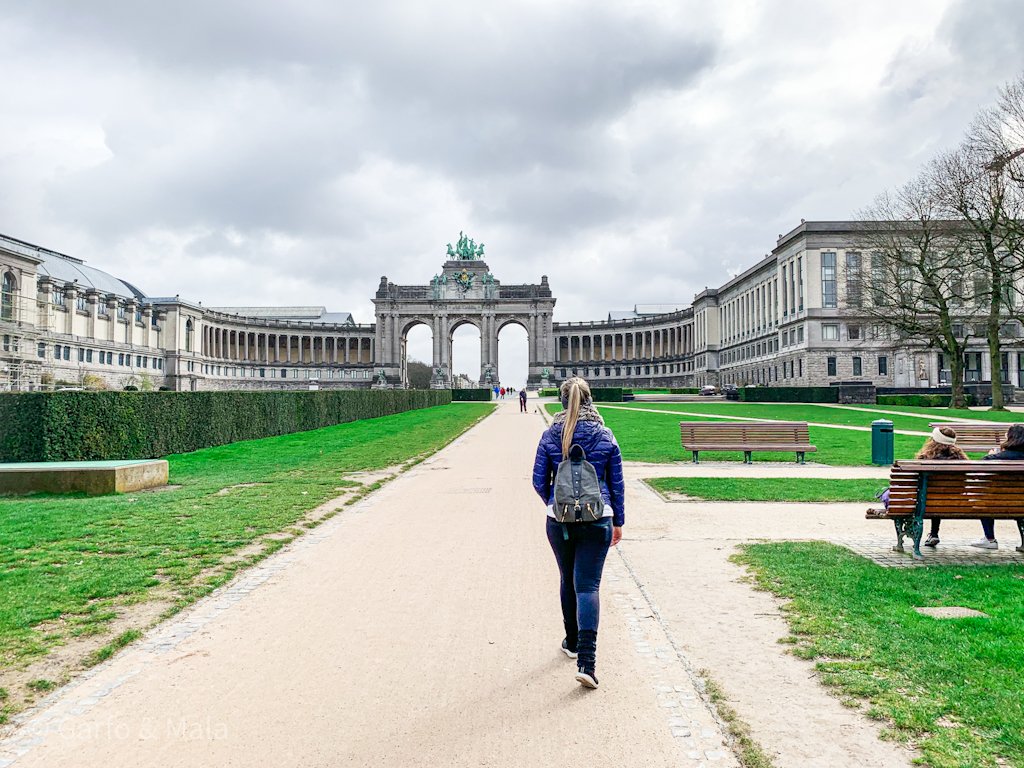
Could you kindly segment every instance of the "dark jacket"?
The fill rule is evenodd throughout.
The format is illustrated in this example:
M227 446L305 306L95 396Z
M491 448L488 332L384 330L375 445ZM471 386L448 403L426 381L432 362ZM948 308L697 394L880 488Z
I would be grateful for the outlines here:
M996 453L987 455L983 457L983 460L1007 460L1020 461L1024 460L1024 451L1008 450L1002 450Z
M572 440L583 448L587 461L594 465L600 484L603 501L612 507L614 526L624 526L624 483L621 452L612 432L600 423L593 421L579 421L575 428ZM533 486L545 504L550 504L555 473L562 460L562 424L556 422L542 434L537 450L533 474Z

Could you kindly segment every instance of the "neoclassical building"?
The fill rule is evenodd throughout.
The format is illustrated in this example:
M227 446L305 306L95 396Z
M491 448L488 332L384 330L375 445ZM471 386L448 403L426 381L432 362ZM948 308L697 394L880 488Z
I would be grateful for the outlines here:
M556 300L546 277L533 284L504 285L489 271L482 248L463 236L435 276L426 284L398 285L382 277L374 297L375 323L357 325L349 313L329 312L323 307L209 307L177 297L154 297L71 256L0 235L0 390L28 390L66 387L161 388L176 390L405 386L407 379L406 343L410 330L424 324L433 333L432 387L452 385L452 336L461 325L472 324L481 331L479 384L501 383L497 336L509 323L524 327L528 339L530 385L554 384L577 373L599 386L826 385L854 381L901 387L934 387L949 382L941 354L912 344L895 345L865 318L845 277L859 270L865 257L855 243L862 223L806 221L778 239L773 251L721 286L702 291L690 302L668 306L638 306L588 323L558 323L554 318ZM1008 325L1003 365L1008 383L1024 387L1024 343ZM966 353L966 380L987 381L990 368L985 344L979 339Z

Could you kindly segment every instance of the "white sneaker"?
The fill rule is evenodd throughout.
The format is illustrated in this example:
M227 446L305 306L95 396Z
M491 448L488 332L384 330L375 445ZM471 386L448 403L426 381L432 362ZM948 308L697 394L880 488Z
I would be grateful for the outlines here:
M970 546L981 549L992 550L998 550L998 544L997 540L990 540L983 538L975 542L970 543Z

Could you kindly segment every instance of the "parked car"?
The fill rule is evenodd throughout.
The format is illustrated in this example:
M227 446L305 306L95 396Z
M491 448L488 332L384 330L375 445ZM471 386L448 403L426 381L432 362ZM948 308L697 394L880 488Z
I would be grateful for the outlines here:
M702 396L713 396L717 394L717 388L712 385L706 385L701 388L699 394Z
M731 400L738 401L740 397L738 388L732 384L728 384L723 387L723 393L727 400Z

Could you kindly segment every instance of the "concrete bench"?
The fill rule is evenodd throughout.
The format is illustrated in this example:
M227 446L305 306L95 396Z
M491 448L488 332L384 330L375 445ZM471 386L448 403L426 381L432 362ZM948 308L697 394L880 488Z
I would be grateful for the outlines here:
M49 462L0 464L0 494L24 495L34 493L83 493L87 495L99 495L131 492L166 485L168 481L168 462L164 460L129 460L123 461Z
M752 463L752 451L783 452L795 452L798 463L804 463L804 453L816 451L816 446L809 444L809 430L806 422L783 422L769 421L736 422L717 421L713 422L680 422L681 439L684 450L692 452L693 463L699 463L699 451L744 451L744 463Z
M913 541L913 557L921 558L920 544L924 519L978 519L983 517L1016 520L1024 543L1024 461L939 461L910 460L896 462L891 469L888 508L866 510L866 518L893 520L898 540L893 551L904 552L903 539L909 536Z

